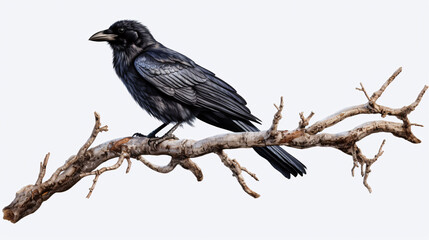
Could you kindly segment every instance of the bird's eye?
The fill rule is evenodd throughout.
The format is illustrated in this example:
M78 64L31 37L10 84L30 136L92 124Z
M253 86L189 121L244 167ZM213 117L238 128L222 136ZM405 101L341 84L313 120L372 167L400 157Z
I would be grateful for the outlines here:
M119 28L118 31L120 33L124 33L125 32L124 28Z

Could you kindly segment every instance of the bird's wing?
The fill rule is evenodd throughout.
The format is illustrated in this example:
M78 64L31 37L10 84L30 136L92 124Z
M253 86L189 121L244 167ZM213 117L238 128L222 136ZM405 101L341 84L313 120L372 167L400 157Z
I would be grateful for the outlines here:
M259 122L257 118L251 114L249 109L245 106L247 102L232 87L222 80L218 78L211 72L201 67L185 56L167 48L159 49L147 50L136 58L133 65L143 78L165 94L172 97L181 103L201 109L221 112L226 114L233 118L248 120Z

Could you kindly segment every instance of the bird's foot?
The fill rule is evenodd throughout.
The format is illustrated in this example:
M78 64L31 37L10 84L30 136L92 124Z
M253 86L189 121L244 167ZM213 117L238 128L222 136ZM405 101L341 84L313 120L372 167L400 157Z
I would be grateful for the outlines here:
M148 142L149 146L153 149L155 149L159 146L158 145L167 140L178 140L178 139L174 134L170 133L166 133L164 136L160 137L153 137L149 138Z
M172 140L170 139L178 140L178 139L173 133L181 124L182 123L178 123L169 130L166 134L161 137L156 137L156 134L163 128L167 125L169 124L167 123L163 123L162 125L147 135L147 136L140 133L137 133L133 134L133 137L144 137L149 138L148 143L148 144L152 149L156 149L159 144L167 140Z
M141 137L139 138L144 137L146 137L153 138L149 136L150 134L147 136L143 134L139 133L135 133L131 136L134 138L137 137Z
M142 138L143 137L148 138L152 138L150 139L155 138L161 138L159 137L158 137L154 134L156 133L151 132L150 134L146 135L139 133L135 133L131 136L134 138L134 137L138 137Z

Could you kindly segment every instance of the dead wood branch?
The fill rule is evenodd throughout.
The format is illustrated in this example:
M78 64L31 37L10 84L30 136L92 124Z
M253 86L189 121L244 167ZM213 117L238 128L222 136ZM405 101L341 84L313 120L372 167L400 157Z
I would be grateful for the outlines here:
M250 172L245 168L240 166L240 164L234 159L230 159L227 154L223 151L217 151L216 153L220 158L223 164L231 170L233 174L233 176L237 178L237 180L245 192L257 199L260 195L249 188L245 182L245 181L242 175L241 176L242 171L244 171L254 178L254 179L258 181L258 179L255 174Z
M26 186L17 192L15 198L12 203L3 209L4 218L14 223L37 210L43 202L47 200L55 193L66 191L83 178L91 175L95 176L87 197L90 197L101 174L119 168L125 159L128 163L127 172L131 169L131 159L137 159L153 170L163 173L167 173L175 169L178 164L193 173L199 182L203 179L202 171L191 159L210 153L217 154L226 167L230 169L245 192L256 198L260 195L249 188L242 175L243 170L256 180L256 175L244 168L235 160L228 157L223 150L228 149L258 147L277 145L281 145L303 149L318 146L335 148L351 156L353 161L352 175L355 167L360 167L364 185L371 191L367 181L372 165L382 154L385 141L381 144L378 154L372 159L365 157L356 143L369 135L380 132L390 133L397 137L402 138L412 143L420 143L419 139L412 133L411 126L422 126L409 121L408 116L419 104L428 86L424 87L414 102L404 107L395 109L380 105L376 103L387 87L397 76L401 71L400 67L370 98L362 83L358 89L363 92L368 101L364 104L350 107L313 124L309 125L314 113L309 114L307 118L301 113L298 128L294 130L278 130L278 125L283 107L283 98L277 108L270 130L258 132L234 133L219 135L197 141L188 139L172 139L159 143L156 147L152 147L148 138L128 137L109 141L92 148L89 148L99 133L107 130L107 126L101 127L99 114L95 113L95 125L89 139L80 149L76 155L70 157L68 161L57 169L47 181L43 182L46 171L49 155L48 153L40 167L40 171L35 184ZM356 128L338 134L322 133L322 131L350 117L362 114L379 114L383 117L388 115L398 118L401 122L378 120L364 123ZM170 163L165 166L158 166L147 161L142 155L167 155L171 157ZM97 169L102 163L114 158L119 158L114 165Z

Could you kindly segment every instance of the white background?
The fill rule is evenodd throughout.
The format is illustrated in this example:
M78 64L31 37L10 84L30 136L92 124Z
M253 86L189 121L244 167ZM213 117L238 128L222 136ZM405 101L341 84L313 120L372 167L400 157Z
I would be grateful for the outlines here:
M248 1L214 1L210 3L199 1L112 1L63 3L59 1L0 1L0 146L1 154L0 177L0 207L8 205L21 187L35 182L41 161L47 152L51 152L48 176L84 143L93 127L93 111L98 111L111 131L100 134L95 144L137 132L148 133L160 124L136 105L112 69L110 49L107 44L87 41L93 33L107 28L118 19L136 19L148 26L157 40L191 58L235 87L248 101L248 106L264 123L261 128L268 128L274 111L273 103L278 103L280 96L284 96L286 105L281 129L294 129L297 125L299 112L315 111L314 122L343 108L365 102L364 94L355 90L361 81L370 93L378 89L396 68L403 66L403 71L378 102L396 108L412 102L425 84L429 84L428 55L429 5L427 1L267 1L259 3ZM250 149L227 152L260 178L259 183L246 176L248 185L263 196L254 200L246 194L216 156L210 155L195 159L204 172L204 181L196 182L193 175L179 167L170 174L161 175L134 161L130 174L125 175L125 166L101 176L91 199L85 198L93 178L83 179L67 192L56 194L37 211L16 224L0 220L0 239L115 239L119 238L136 239L428 239L429 193L428 157L429 137L427 128L413 127L414 132L424 143L415 145L387 134L372 135L358 144L369 158L376 153L382 140L386 137L385 153L372 167L373 171L368 180L374 191L371 195L364 187L360 176L351 177L352 158L334 149L316 148L303 150L287 149L309 168L306 176L287 180ZM198 139L225 132L197 121L194 127L186 126L176 132L178 137ZM429 96L425 96L418 109L409 116L412 121L429 126L428 110ZM381 118L377 116L364 116L349 120L326 132L344 131L364 122ZM150 158L158 163L167 163L166 157Z

